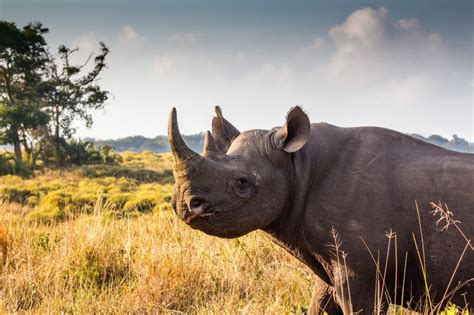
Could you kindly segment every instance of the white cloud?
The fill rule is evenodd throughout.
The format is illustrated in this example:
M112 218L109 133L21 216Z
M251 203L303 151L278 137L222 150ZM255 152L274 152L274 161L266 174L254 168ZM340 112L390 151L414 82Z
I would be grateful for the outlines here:
M186 32L182 33L177 33L172 35L169 40L170 40L171 45L177 48L187 48L197 44L205 37L203 33L195 32Z
M138 43L142 42L144 40L143 36L138 33L137 30L130 25L123 25L118 35L118 38L119 42L123 44Z
M333 51L329 57L327 72L330 82L341 86L361 88L374 85L379 85L385 82L403 82L406 78L415 76L430 81L439 77L439 72L433 77L434 72L451 68L453 71L456 67L453 53L449 46L445 44L439 34L425 31L419 21L415 19L401 19L395 22L390 20L388 11L384 8L377 9L365 8L356 11L347 17L343 23L334 27L329 30L329 37L333 46Z
M159 77L164 77L168 75L173 67L175 63L174 59L171 56L167 55L157 55L153 57L152 65L152 69L154 73L155 74Z
M99 46L98 47L99 40L95 34L96 33L90 32L89 32L81 34L81 35L73 40L71 44L72 49L73 48L77 48L76 47L85 52L90 53L96 51Z
M91 56L100 52L100 48L99 43L101 41L95 33L91 32L86 32L88 33L84 33L72 40L70 47L72 49L78 48L78 51L73 54L70 59L72 63L80 65L84 64ZM93 67L93 59L90 59L88 64L84 70L87 70Z
M410 32L415 31L419 31L421 30L421 26L420 22L416 19L412 19L414 18L410 19L401 19L396 22L395 25L396 28L401 31L406 31Z
M249 81L252 85L256 84L264 86L270 86L274 87L275 84L289 84L294 81L293 74L293 70L291 66L287 64L275 64L271 62L265 62L254 71L251 71L248 76L245 77L245 81Z
M313 56L321 51L326 45L326 41L324 38L320 37L315 37L312 42L308 45L300 48L297 51L297 55L298 57L302 57Z
M382 84L381 88L375 91L375 95L374 99L378 100L377 104L389 104L396 107L406 109L418 104L423 101L425 93L429 92L429 80L425 77L413 75L403 78L398 78L393 80L389 80L386 84Z
M383 8L377 9L365 8L356 11L349 16L347 18L343 24L335 26L329 30L329 34L332 40L341 45L361 44L365 46L372 47L384 39L387 31L387 21L388 13L387 9Z
M243 50L240 50L236 52L234 56L236 61L240 62L244 62L247 61L248 55L248 53L247 52Z

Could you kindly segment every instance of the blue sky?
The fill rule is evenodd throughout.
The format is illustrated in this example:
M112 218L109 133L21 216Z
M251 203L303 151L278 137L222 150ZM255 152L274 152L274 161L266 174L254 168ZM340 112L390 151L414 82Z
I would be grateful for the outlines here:
M82 48L78 60L97 48L97 42L102 39L111 47L111 54L101 84L113 94L104 111L94 113L95 123L91 130L78 123L78 134L83 137L114 138L140 134L147 136L166 134L166 119L171 107L177 106L181 128L187 134L209 129L214 105L220 103L226 117L240 129L269 128L281 124L288 109L296 103L304 107L313 122L323 121L342 126L374 125L427 135L435 133L450 137L453 133L474 141L473 78L473 1L152 1L43 1L1 0L0 5L0 19L15 21L20 26L37 19L51 29L46 38L53 48L62 43Z

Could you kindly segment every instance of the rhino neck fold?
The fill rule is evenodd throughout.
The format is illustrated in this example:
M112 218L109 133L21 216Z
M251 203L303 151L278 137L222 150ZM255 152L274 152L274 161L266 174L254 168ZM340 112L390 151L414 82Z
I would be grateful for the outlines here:
M304 216L309 188L314 180L315 174L313 174L315 158L311 149L303 149L291 155L291 169L290 176L291 180L290 184L291 190L288 203L279 218L263 230L271 236L274 242L285 249L291 254L310 267L317 276L326 283L331 285L332 281L328 273L323 266L312 254L306 240L304 228Z
M291 191L289 197L290 201L282 215L264 230L274 239L277 244L283 247L293 255L308 265L319 278L328 284L332 283L332 271L330 267L330 254L328 250L326 239L330 234L330 227L315 238L313 233L310 237L307 228L311 229L313 222L306 222L313 220L318 211L317 206L314 201L310 204L309 198L318 193L318 187L335 168L347 142L348 136L346 130L326 124L313 124L311 129L310 140L301 150L291 155L291 170L289 174Z

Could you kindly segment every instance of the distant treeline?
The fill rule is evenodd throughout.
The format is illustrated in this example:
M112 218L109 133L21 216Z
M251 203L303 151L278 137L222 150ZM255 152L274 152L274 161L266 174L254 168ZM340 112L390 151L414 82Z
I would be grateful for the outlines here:
M106 140L84 139L87 141L91 141L101 146L110 145L114 147L116 151L122 152L125 151L131 151L135 152L150 151L158 153L168 152L169 148L167 138L166 136L159 136L152 138L147 138L143 136L133 136L124 138L112 140ZM474 143L470 143L454 134L451 140L442 137L438 135L432 135L428 137L424 137L416 134L410 134L414 137L422 140L454 151L474 153ZM204 139L204 134L202 133L191 135L183 136L185 141L194 151L201 152L203 147Z
M416 134L410 134L414 137L419 139L439 146L448 149L460 152L474 153L474 143L470 143L463 138L456 136L458 135L453 135L451 140L442 137L438 135L432 135L428 137L424 137L420 135Z
M169 148L167 136L159 136L152 138L147 138L143 136L132 136L124 138L107 140L97 140L89 138L84 140L94 142L98 145L110 145L114 147L116 151L120 152L129 151L136 152L149 151L157 153L169 152ZM190 135L182 135L185 141L190 148L197 152L201 152L204 144L204 136L203 132L198 134Z

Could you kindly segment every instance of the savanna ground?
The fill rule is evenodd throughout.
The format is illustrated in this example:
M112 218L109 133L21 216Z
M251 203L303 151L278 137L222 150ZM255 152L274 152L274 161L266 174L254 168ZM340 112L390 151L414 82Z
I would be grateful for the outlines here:
M114 165L90 165L59 171L46 171L28 179L12 176L0 176L0 247L8 249L0 275L0 312L61 313L188 313L201 314L216 313L271 314L304 313L309 307L314 278L310 270L273 243L262 232L254 232L244 237L232 240L217 239L188 228L173 213L170 206L173 183L171 167L172 156L145 153L122 153L121 163ZM453 307L447 314L458 314Z
M28 180L13 176L0 176L0 224L0 239L7 229L8 254L0 276L0 312L67 313L253 313L301 313L307 309L313 285L313 276L307 268L268 240L262 233L256 232L235 240L222 240L193 230L185 226L169 209L173 184L170 156L147 153L123 153L121 165L95 165L72 168L65 171L48 171Z

